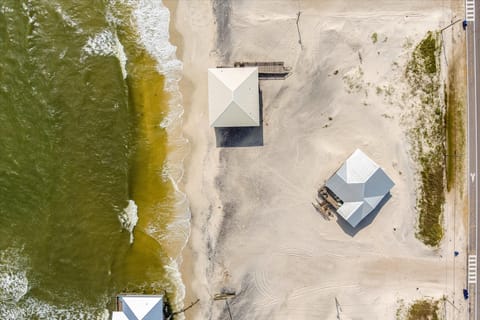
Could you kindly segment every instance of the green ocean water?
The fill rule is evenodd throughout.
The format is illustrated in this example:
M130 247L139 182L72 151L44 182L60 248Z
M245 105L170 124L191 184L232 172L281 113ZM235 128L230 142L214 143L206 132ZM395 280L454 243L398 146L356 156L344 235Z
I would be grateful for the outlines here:
M158 72L158 63L140 43L138 30L131 22L134 8L142 1L1 0L0 5L0 319L95 319L104 317L112 299L118 292L167 292L172 299L178 298L178 282L165 267L179 248L169 249L169 224L175 220L176 197L171 179L162 176L167 154L168 132L159 125L168 114L169 94L164 91L165 77ZM139 220L134 233L135 241L130 244L130 234L118 217L127 217L124 210L132 199L138 207ZM129 59L122 71L122 53ZM153 1L150 5L161 7L161 1Z

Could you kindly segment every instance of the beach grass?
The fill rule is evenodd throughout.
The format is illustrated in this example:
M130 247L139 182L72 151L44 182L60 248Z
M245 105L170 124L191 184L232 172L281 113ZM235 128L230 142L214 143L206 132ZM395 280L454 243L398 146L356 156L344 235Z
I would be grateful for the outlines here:
M438 310L439 311L438 301L423 299L425 300L418 300L411 305L408 310L406 320L439 320Z
M399 305L397 309L395 319L398 320L439 320L440 306L439 304L440 300L436 300L424 298L414 301L411 305L406 305L404 301L402 300L399 301Z
M445 201L446 167L446 127L445 123L446 111L443 89L440 78L440 64L441 42L439 33L429 31L425 37L416 45L406 66L405 75L411 89L411 93L417 99L411 106L413 122L408 134L412 145L412 156L418 163L419 183L417 197L418 225L416 236L424 243L429 246L435 247L439 245L443 237L443 206Z
M456 86L458 81L456 71L458 67L457 62L454 58L449 65L448 76L448 85L445 86L445 103L447 107L446 112L447 147L447 165L446 169L447 179L447 191L451 191L457 184L460 185L461 181L460 177L463 173L464 165L464 158L466 138L464 123L464 102L462 96Z

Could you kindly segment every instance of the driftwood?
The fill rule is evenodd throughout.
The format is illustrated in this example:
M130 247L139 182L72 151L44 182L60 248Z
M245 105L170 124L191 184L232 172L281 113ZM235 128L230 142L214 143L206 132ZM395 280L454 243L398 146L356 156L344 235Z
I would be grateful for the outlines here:
M214 301L224 300L226 304L226 306L229 316L230 320L233 320L229 304L228 303L228 299L232 298L236 296L236 293L234 292L222 292L224 293L215 294L213 298Z
M226 299L235 297L236 294L234 293L221 293L219 294L215 294L213 298L213 299L217 301L218 300L226 300Z
M168 316L166 320L170 320L173 319L173 316L178 314L183 313L190 309L191 308L201 300L197 298L197 300L193 302L188 306L187 307L175 312L173 312Z
M299 23L301 12L300 10L297 14L296 24L298 36L299 40L298 38L298 43L299 43L302 49L303 49L303 43L302 45L301 35L299 27Z

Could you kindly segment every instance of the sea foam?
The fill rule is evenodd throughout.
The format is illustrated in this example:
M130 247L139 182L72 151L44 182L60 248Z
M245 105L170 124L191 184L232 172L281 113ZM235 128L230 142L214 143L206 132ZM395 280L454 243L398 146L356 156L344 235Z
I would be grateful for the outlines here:
M176 58L176 47L170 43L169 25L170 23L170 13L160 0L139 0L133 12L141 44L143 45L148 53L156 59L158 72L165 76L165 90L171 93L171 97L169 102L170 108L168 115L162 120L159 126L168 129L177 119L181 118L183 111L178 83L180 81L183 68L182 62Z
M83 29L79 27L79 23L68 14L63 9L60 5L61 4L55 4L55 10L62 18L66 25L74 29L76 33L82 33L83 31Z
M181 76L182 64L175 56L176 51L176 47L169 42L169 32L170 14L168 9L158 0L139 0L133 11L141 44L143 45L149 54L155 58L157 62L157 70L166 77L165 89L168 91L174 91L178 90L178 82Z
M5 320L17 320L40 319L84 320L109 320L109 312L105 309L99 309L80 303L78 303L66 306L54 306L43 301L30 297L18 303L0 303L0 319Z
M50 304L46 302L30 296L29 293L30 286L27 276L29 269L30 262L24 253L22 248L10 248L0 251L0 319L5 320L51 319L78 320L107 320L109 317L109 311L102 308L97 308L80 303L82 302L66 306L59 306Z
M26 273L27 263L27 259L22 254L21 250L17 249L9 249L0 251L0 302L17 302L28 292L29 284Z
M117 35L113 32L111 30L105 29L92 36L88 37L86 44L83 46L82 51L81 61L83 62L88 56L96 55L101 56L116 56L119 62L124 80L127 76L126 64L127 62L127 57L125 53L124 48Z
M132 244L134 240L134 237L133 232L136 225L138 221L138 217L137 212L138 208L136 204L133 200L129 200L127 206L122 212L119 216L120 224L121 222L122 227L130 233L130 243Z

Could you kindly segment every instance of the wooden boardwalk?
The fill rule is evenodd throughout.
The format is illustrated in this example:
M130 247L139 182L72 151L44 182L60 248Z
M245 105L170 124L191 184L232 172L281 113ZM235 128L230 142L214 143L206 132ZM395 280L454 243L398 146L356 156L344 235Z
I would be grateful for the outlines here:
M282 80L286 78L289 74L291 69L287 67L285 67L284 62L280 61L266 62L252 61L254 62L245 62L235 62L233 66L237 68L246 67L258 67L259 80Z

